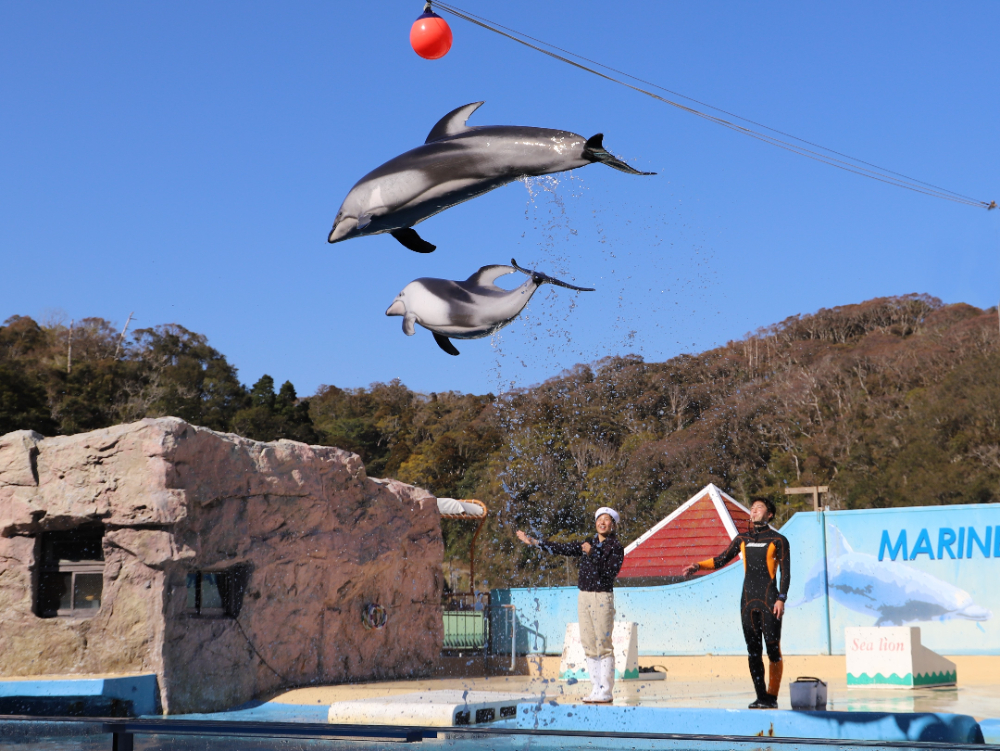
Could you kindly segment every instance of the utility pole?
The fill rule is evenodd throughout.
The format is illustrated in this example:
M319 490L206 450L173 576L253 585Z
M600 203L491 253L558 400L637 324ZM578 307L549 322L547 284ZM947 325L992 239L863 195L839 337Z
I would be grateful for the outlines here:
M117 343L114 357L114 361L117 361L119 355L120 349L124 339L127 329L132 318L134 314L134 311L129 315L125 325Z
M75 320L71 320L71 324L69 329L68 346L67 369L67 375L71 374L72 358L72 350L73 332Z
M820 502L820 494L828 493L830 486L810 486L806 487L785 488L784 493L787 495L810 494L813 498L813 510L818 513L821 509Z

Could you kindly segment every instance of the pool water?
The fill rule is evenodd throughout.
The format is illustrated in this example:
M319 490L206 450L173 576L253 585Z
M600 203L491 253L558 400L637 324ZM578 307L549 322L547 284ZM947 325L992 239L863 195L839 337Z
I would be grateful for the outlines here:
M1000 746L947 743L902 743L863 741L809 740L771 737L749 738L694 736L644 737L640 734L591 734L505 730L474 730L465 731L429 729L424 738L413 743L383 738L360 739L253 737L241 734L241 728L261 729L260 725L233 723L225 736L217 735L219 723L212 723L212 735L180 735L162 734L134 736L134 751L369 751L410 748L432 751L572 751L579 749L590 751L753 751L800 749L804 751L846 751L954 749L977 749L983 751L1000 751ZM14 751L113 751L113 736L105 732L100 722L5 721L0 721L0 747ZM372 727L373 736L380 730Z

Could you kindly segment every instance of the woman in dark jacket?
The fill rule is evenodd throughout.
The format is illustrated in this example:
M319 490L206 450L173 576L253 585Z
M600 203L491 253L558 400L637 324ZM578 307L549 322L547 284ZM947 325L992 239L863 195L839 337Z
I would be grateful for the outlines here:
M548 553L582 558L579 569L578 613L580 636L593 688L591 694L583 700L588 703L611 703L615 672L612 636L615 612L613 586L624 559L624 549L615 536L620 517L616 510L603 506L595 512L596 535L581 543L556 543L532 538L519 529L516 534L522 542L539 548Z

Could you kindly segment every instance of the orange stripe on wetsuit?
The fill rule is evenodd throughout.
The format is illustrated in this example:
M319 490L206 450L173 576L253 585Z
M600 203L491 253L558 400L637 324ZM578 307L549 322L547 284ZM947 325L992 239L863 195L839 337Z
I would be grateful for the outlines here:
M789 548L787 538L768 526L758 529L752 529L735 536L725 551L717 557L698 562L699 569L713 570L722 568L738 555L742 557L745 576L743 594L745 602L761 601L771 608L776 600L786 598L790 579ZM777 579L780 568L780 587Z
M706 570L713 570L717 568L716 563L716 559L713 558L698 562L699 569ZM744 566L744 573L746 569L745 546L741 541L739 548L739 555L742 557ZM739 539L735 537L730 547Z

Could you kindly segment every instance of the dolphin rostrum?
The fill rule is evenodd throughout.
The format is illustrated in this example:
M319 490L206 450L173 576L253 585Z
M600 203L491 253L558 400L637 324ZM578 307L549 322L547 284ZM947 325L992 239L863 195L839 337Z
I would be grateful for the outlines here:
M602 145L603 133L588 139L567 131L518 126L467 126L466 121L484 102L476 102L457 108L442 118L431 131L424 144L392 159L366 175L353 187L341 205L328 238L330 244L357 237L388 232L407 248L420 253L432 252L436 247L419 237L413 226L444 210L520 178L556 173L599 162L628 174L647 175L656 173L638 171L606 151Z
M821 596L828 585L829 596L838 603L856 612L877 616L874 626L899 625L915 622L958 619L984 622L992 617L991 611L977 604L970 593L919 569L896 562L880 561L873 555L854 551L840 530L828 523L828 547L825 573L822 558L812 567L801 599L788 605L794 608Z
M415 333L414 324L419 324L432 332L439 347L451 355L460 354L449 338L472 339L487 337L512 322L526 306L537 288L547 283L578 291L594 291L593 288L578 287L556 279L540 272L521 268L513 258L510 265L490 265L482 267L465 281L455 281L433 278L420 278L408 284L395 299L386 312L386 316L403 316L403 332L410 337ZM529 276L528 280L514 290L506 290L494 285L496 278L519 271Z

